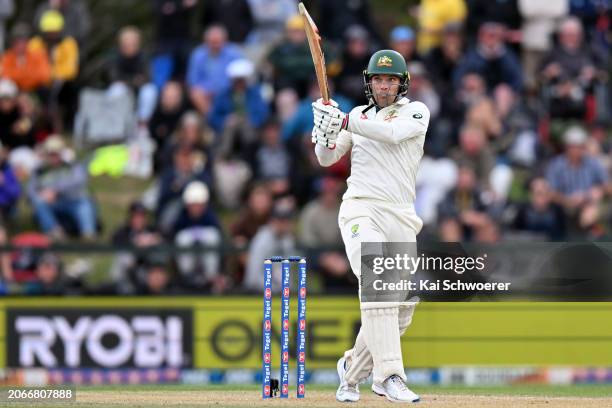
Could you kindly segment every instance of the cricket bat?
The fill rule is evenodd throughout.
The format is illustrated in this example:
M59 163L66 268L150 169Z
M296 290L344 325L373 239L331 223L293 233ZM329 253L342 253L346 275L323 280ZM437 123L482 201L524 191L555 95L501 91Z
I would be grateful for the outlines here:
M301 17L302 16L304 23L304 28L307 36L308 42L314 65L319 88L324 103L329 103L330 98L324 56L320 43L321 39L317 27L301 1L298 6Z

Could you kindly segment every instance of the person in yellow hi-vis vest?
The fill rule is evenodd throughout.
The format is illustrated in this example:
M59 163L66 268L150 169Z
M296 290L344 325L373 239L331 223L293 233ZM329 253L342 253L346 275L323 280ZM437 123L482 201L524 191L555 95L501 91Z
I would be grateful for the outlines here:
M51 81L47 93L42 94L43 102L47 102L55 131L61 131L65 125L70 126L75 105L77 90L75 84L79 71L79 49L77 41L72 37L63 35L64 25L64 19L61 13L55 10L49 10L42 15L39 25L40 35L36 36L29 41L28 48L33 51L42 51L48 54L51 65Z

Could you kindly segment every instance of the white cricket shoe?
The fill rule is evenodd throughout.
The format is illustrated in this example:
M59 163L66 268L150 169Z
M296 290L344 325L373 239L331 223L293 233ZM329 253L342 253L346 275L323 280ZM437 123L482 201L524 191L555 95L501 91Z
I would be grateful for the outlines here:
M342 402L358 402L360 397L358 385L352 386L347 383L344 378L346 372L345 363L345 358L343 357L338 360L337 365L337 370L340 381L340 384L336 393L336 397L337 401Z
M421 398L409 389L399 375L392 375L385 380L382 384L373 383L372 388L373 392L380 396L385 396L390 402L418 402Z

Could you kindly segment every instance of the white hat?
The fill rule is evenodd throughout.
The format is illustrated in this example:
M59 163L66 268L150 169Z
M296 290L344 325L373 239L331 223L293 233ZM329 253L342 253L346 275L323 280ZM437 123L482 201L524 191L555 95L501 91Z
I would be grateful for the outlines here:
M18 89L16 85L12 80L8 79L1 79L0 82L0 97L5 97L12 98L16 97L18 93Z
M188 205L191 204L206 204L209 200L210 193L208 187L203 182L197 181L191 181L187 186L184 191L182 196L184 204Z
M227 74L231 79L240 78L250 78L254 74L255 68L253 63L247 59L237 59L230 63L227 68Z
M578 126L571 126L564 132L563 138L565 145L570 145L574 146L578 145L582 145L586 142L588 137L586 131L582 127Z

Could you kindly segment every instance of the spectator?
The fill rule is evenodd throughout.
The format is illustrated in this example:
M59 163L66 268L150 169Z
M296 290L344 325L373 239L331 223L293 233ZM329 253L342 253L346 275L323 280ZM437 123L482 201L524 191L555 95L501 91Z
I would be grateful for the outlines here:
M304 96L307 92L308 84L314 68L301 16L296 15L287 20L285 38L281 43L274 47L266 59L272 65L274 89L278 91L287 88L295 89L300 97ZM332 56L326 52L328 70L333 62Z
M31 34L30 28L25 23L18 23L11 29L11 48L6 51L2 57L2 75L11 80L19 87L19 89L26 92L37 91L48 85L51 79L51 69L49 59L47 54L39 50L29 49L28 44Z
M317 20L318 26L324 38L336 43L341 43L345 32L350 26L357 25L363 26L368 32L373 42L373 48L379 49L383 41L377 30L372 17L373 14L368 0L358 0L347 2L343 2L320 0L317 3L319 14Z
M239 250L228 259L229 263L229 268L234 278L235 282L242 282L246 265L248 260L247 246L259 229L259 228L268 223L273 202L271 193L264 184L255 184L248 193L245 205L240 210L236 220L230 225L230 232L233 245Z
M63 239L65 226L75 224L77 232L80 236L86 239L93 239L96 232L96 210L88 186L88 174L84 165L64 159L62 155L66 149L65 145L61 137L57 135L51 135L43 144L43 166L32 175L28 187L28 194L30 202L33 207L36 218L44 233L48 234L55 239Z
M459 166L471 165L472 170L475 174L480 185L487 189L490 188L490 176L495 164L495 157L486 138L484 131L478 127L467 125L461 129L459 139L459 147L451 151L450 156Z
M341 69L336 80L336 87L339 93L343 94L353 101L361 101L364 95L363 86L363 67L367 67L371 53L370 41L368 32L361 26L356 25L348 28L345 34L346 46L341 57Z
M12 168L7 159L8 153L6 149L0 144L0 215L6 219L13 215L18 200L21 192L21 188L18 180Z
M166 148L180 120L188 109L183 90L181 84L175 81L169 81L163 87L159 103L149 123L149 132L156 144L155 161L154 161L156 173L161 169L162 161L162 153L166 151Z
M91 17L88 8L87 3L81 0L48 0L39 5L36 10L34 22L39 25L45 13L50 10L54 10L60 12L66 23L65 34L76 39L80 45L84 44L91 29Z
M438 94L431 83L428 76L427 76L425 67L423 63L416 61L408 64L408 71L410 74L410 85L408 89L407 97L412 100L423 102L428 108L430 112L431 118L435 119L439 115L441 102Z
M466 4L465 0L422 0L418 14L419 30L417 38L418 44L418 52L422 55L427 55L430 51L436 47L443 46L445 42L444 33L445 28L450 25L457 26L461 26L467 14Z
M133 248L132 250L119 252L114 259L110 274L111 280L116 284L121 282L128 287L122 288L122 293L127 293L133 288L135 283L125 279L130 277L130 271L136 268L141 267L145 264L146 258L145 254L140 253L139 249L144 249L159 245L162 241L161 235L155 226L149 223L147 209L139 202L134 202L130 204L126 223L113 232L111 241L114 246L128 246Z
M1 271L0 276L0 287L4 286L8 283L13 281L14 278L10 252L0 251L0 267ZM0 216L0 246L4 246L9 244L8 239L8 235L4 224L4 220Z
M346 256L342 253L343 243L340 231L337 227L337 221L340 204L340 196L341 184L338 180L331 177L326 177L321 180L319 197L305 206L300 215L300 243L305 247L316 251L309 257L313 270L319 270L322 274L325 292L341 292L345 290L352 290L351 285L356 283ZM317 252L316 248L326 248L323 252Z
M32 120L22 110L18 98L18 90L15 84L9 79L0 79L0 141L5 148L9 150L22 146L34 147L33 127Z
M441 40L440 45L431 48L424 61L429 76L437 91L438 95L452 95L455 91L452 86L453 73L463 55L463 47L464 43L460 24L448 24L441 29ZM442 98L442 111L447 112L449 107L445 108L445 101L449 98Z
M192 48L191 23L198 0L155 0L152 2L155 21L155 50L156 56L152 62L152 75L153 81L158 89L162 89L166 82L171 79L182 81L185 76L188 58Z
M49 56L51 67L51 81L48 91L44 99L48 101L49 109L55 130L59 132L66 126L71 127L72 121L76 107L76 97L77 93L76 82L79 70L79 46L74 38L64 33L64 18L58 11L49 10L41 16L39 27L42 36L37 36L30 40L27 48L39 52L43 52Z
M270 120L264 127L262 131L261 144L257 150L255 156L255 175L258 180L265 182L272 193L277 196L287 193L289 189L290 158L289 154L280 137L280 124L274 120Z
M274 256L285 256L296 255L295 250L294 219L294 204L292 199L288 198L284 198L278 200L274 205L270 221L259 229L252 241L249 247L249 256L246 273L243 282L243 288L248 291L260 293L262 283L261 276L262 266L265 259ZM281 277L280 270L276 269L273 271L272 286L274 291L280 291L281 285Z
M227 31L222 26L214 25L206 30L203 37L204 43L193 50L190 57L187 72L187 83L189 87L191 100L197 110L203 114L208 114L214 97L217 96L230 86L231 81L227 74L227 68L231 62L241 57L241 51L236 45L227 43Z
M568 13L568 0L554 0L542 2L535 2L527 0L519 0L518 5L523 21L522 30L522 65L525 76L525 83L529 89L535 89L538 70L544 57L552 49L552 35L554 31L557 20L564 16Z
M168 256L164 253L155 253L148 256L145 264L139 271L143 278L139 282L134 291L134 295L144 295L151 296L170 295L182 293L182 291L174 280L170 269Z
M219 247L222 243L222 231L216 215L209 204L210 193L207 186L199 181L192 181L186 188L183 194L183 208L173 228L174 240L177 246L185 248L200 245L207 247L203 252L179 254L177 258L178 269L184 285L193 288L197 288L199 292L203 290L211 290L216 293L222 292L226 286L226 278L221 273L221 255Z
M522 231L538 234L542 234L547 240L554 241L558 241L564 239L564 231L565 217L562 208L552 202L552 192L547 181L542 178L536 178L530 182L530 198L529 202L519 206L516 217L513 222L513 228Z
M296 2L293 0L274 0L274 3L267 0L248 0L251 11L253 17L254 27L249 34L246 42L248 46L246 52L249 54L249 58L259 64L264 56L268 54L271 46L281 41L284 33L286 21L298 13Z
M468 14L466 22L467 33L470 40L475 39L477 35L480 36L479 31L483 26L490 22L494 22L503 25L506 29L504 36L506 40L514 44L518 43L521 39L521 15L519 11L518 0L468 0Z
M509 84L517 93L522 87L522 76L520 64L512 51L505 46L504 41L504 27L498 23L488 22L481 26L478 33L478 38L476 46L467 52L454 74L454 82L455 86L459 86L463 77L467 74L472 73L477 73L484 78L488 90L491 90L501 83Z
M173 159L173 166L164 170L159 179L159 197L156 212L156 217L158 224L163 233L168 233L175 222L181 209L181 198L185 188L191 181L198 180L210 185L212 178L210 170L208 167L208 160L188 147L183 147L175 150Z
M268 188L263 184L256 184L250 191L245 205L239 212L236 220L232 225L230 229L234 245L240 247L244 247L255 235L259 229L261 227L268 222L273 203L272 199L272 195Z
M477 182L476 175L473 169L467 163L459 168L456 187L449 191L446 197L439 205L438 209L441 240L449 242L458 242L472 239L476 230L488 224L489 220L487 213L487 206Z
M28 295L37 295L58 296L73 295L81 293L81 282L76 279L66 276L63 271L63 267L61 261L57 255L50 252L48 252L42 255L36 266L36 280L26 283L24 289L24 293Z
M133 94L137 96L137 116L140 122L147 123L151 117L155 108L157 97L157 90L150 80L148 70L148 61L141 48L141 33L136 27L130 26L126 26L119 31L118 38L118 48L112 57L110 72L110 77L116 92L124 92L129 89Z
M248 146L254 143L256 136L256 132L268 118L269 112L268 103L264 100L260 84L255 81L255 66L247 59L236 59L227 66L227 75L231 82L230 87L223 91L215 98L209 118L210 124L221 137L221 143L220 150L227 155L232 146L238 143L243 146Z
M390 47L402 55L407 63L414 61L418 61L421 59L416 50L416 40L414 32L409 26L397 26L390 32Z
M236 43L244 43L247 36L254 26L253 18L248 0L232 0L220 2L205 2L201 22L201 26L205 28L211 25L216 24L223 26L227 30L229 41Z
M0 3L0 52L4 52L6 43L5 38L6 21L12 16L15 10L14 0L1 0Z
M546 177L551 187L553 194L553 202L563 207L571 222L569 226L571 233L580 234L593 232L597 229L600 216L599 205L609 188L608 181L608 175L599 161L586 153L585 148L587 140L587 134L582 128L574 126L567 129L564 134L565 152L551 161L546 171Z
M214 139L214 134L211 129L204 125L201 115L194 111L187 111L182 116L178 127L173 134L171 139L160 154L160 168L169 168L172 164L172 160L176 151L180 149L188 149L192 150L202 164L203 163L205 168L210 169L211 165L210 160L210 148Z
M583 119L586 112L586 95L591 93L600 68L600 59L583 41L583 29L579 19L573 17L569 17L562 22L559 31L559 44L550 54L545 57L541 71L543 79L550 89L549 107L552 118L570 118Z

